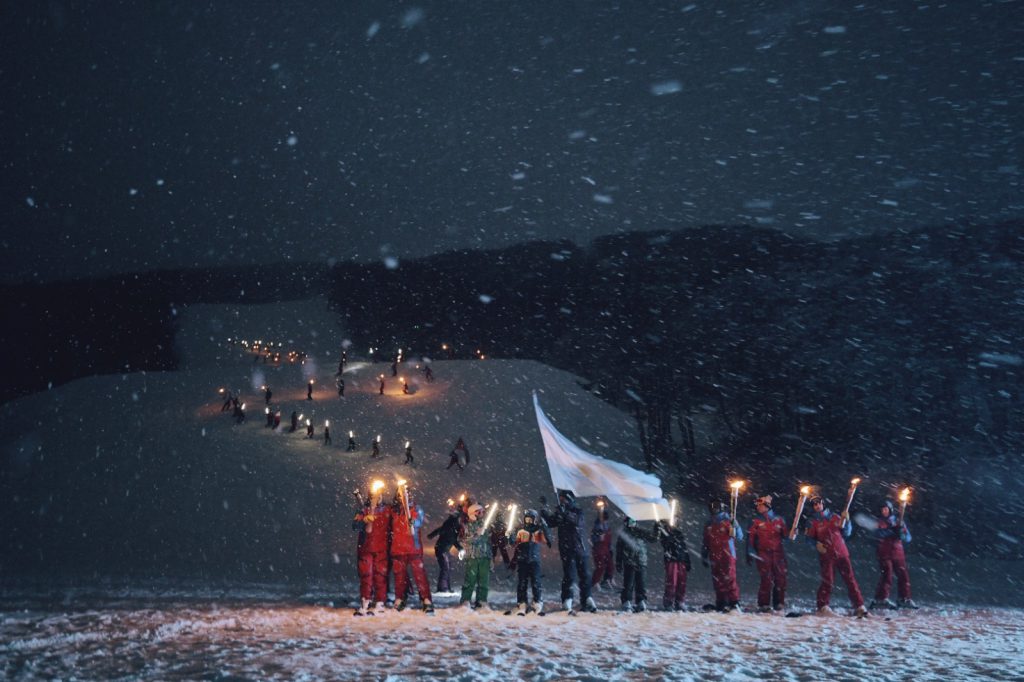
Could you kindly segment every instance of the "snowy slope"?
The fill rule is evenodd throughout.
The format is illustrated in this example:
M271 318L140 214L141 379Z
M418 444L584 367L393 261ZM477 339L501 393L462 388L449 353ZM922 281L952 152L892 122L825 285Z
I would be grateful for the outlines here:
M530 361L434 361L435 383L427 384L411 362L400 367L413 392L406 396L389 376L385 396L377 395L377 376L391 367L366 363L351 349L344 399L333 392L336 355L343 338L320 301L240 308L201 305L182 312L180 347L186 367L175 373L94 377L0 407L5 474L0 483L3 529L0 671L10 677L137 677L158 679L230 675L253 678L405 678L419 675L477 679L638 679L651 676L669 679L890 679L1011 678L1020 667L1024 616L1019 609L970 609L965 604L1022 605L1020 565L969 561L933 564L909 551L916 596L927 608L869 619L666 613L617 616L615 593L596 594L605 613L572 619L561 613L523 619L451 609L455 596L440 596L434 619L413 611L354 620L345 607L356 598L352 490L375 477L409 479L433 526L442 519L445 498L466 491L484 501L532 505L551 488L529 396L535 388L554 423L569 437L595 453L637 465L639 454L633 420L580 389L576 377ZM276 338L311 355L306 365L264 366L223 343L235 336ZM264 429L260 386L268 382L286 418L293 409L315 418L318 439ZM805 611L812 607L818 562L812 551L797 546L790 551L790 604ZM237 425L220 408L217 388L240 389L250 406L248 423ZM851 545L862 589L870 595L876 576L870 544L855 538ZM710 598L710 575L697 563L689 581L688 602L698 606ZM692 549L699 547L700 506L684 499L681 516ZM446 470L449 449L460 434L472 450L467 471ZM500 569L492 582L492 602L503 607L513 601L513 581ZM545 599L556 600L560 571L554 550L545 557ZM664 582L654 547L647 586L654 605ZM757 585L754 569L740 565L743 602L749 606ZM383 440L381 460L370 460L368 440L379 432ZM324 420L331 420L334 444L326 447L318 437ZM402 465L404 440L412 441L417 466ZM354 429L361 450L345 453L347 430ZM307 378L316 380L315 401L305 401ZM840 586L833 604L847 605Z

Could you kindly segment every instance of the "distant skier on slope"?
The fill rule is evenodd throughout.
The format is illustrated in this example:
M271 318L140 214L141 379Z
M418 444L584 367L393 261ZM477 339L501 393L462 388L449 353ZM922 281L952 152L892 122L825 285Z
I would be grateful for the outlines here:
M469 462L469 454L468 449L461 435L450 453L450 460L446 470L456 465L461 472Z

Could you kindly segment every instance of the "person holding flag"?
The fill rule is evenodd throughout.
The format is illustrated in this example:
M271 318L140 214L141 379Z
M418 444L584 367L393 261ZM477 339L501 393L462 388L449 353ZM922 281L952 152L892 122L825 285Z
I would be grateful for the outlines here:
M757 498L755 502L756 514L752 520L748 530L748 540L746 546L746 561L748 566L756 561L760 580L758 595L758 610L764 612L784 610L787 579L787 566L783 543L789 531L784 519L773 511L772 506L773 498L769 495L764 495Z
M572 584L577 578L580 595L580 600L584 605L584 610L592 613L597 611L596 604L591 596L591 578L588 563L589 558L585 540L585 524L584 513L577 504L575 496L570 490L558 489L558 505L553 513L543 508L540 515L548 526L558 528L558 545L563 571L561 586L561 599L565 610L570 613L575 613L573 609ZM542 497L542 503L547 501Z

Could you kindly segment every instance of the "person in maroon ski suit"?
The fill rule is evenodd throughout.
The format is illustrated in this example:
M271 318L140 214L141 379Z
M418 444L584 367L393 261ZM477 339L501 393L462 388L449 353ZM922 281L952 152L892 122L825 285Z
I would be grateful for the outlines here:
M591 582L592 586L597 586L599 582L602 589L611 589L615 571L615 562L612 550L612 529L609 521L610 515L607 509L602 509L595 520L590 537L593 553L594 572Z
M872 534L878 540L877 553L881 573L879 582L870 609L883 608L894 609L898 607L889 598L894 572L896 577L899 600L899 608L917 609L911 597L911 588L903 544L911 542L911 535L906 525L900 523L895 512L895 506L892 500L886 498L881 508L881 516L876 519L877 527Z
M716 601L715 608L720 611L730 611L738 608L740 596L739 586L737 581L735 540L743 540L742 528L732 520L724 503L716 500L709 504L710 519L704 527L702 550L702 563L706 566L710 565Z
M787 565L783 543L788 534L788 529L783 518L772 510L772 496L766 495L758 498L755 502L756 513L748 530L748 538L746 548L746 561L749 566L756 560L760 581L758 596L758 607L760 611L780 610L784 609L787 578Z
M372 614L371 606L375 599L380 608L387 598L388 544L391 517L391 507L383 502L382 492L368 494L367 501L354 517L353 529L359 532L357 555L360 586L361 605L354 615Z
M849 552L844 539L852 534L852 526L846 514L836 515L829 509L824 499L816 495L811 501L813 511L808 520L806 531L806 538L809 543L815 545L819 555L821 581L817 593L817 607L820 613L832 613L829 605L836 572L840 574L847 587L850 601L857 615L862 617L867 615L862 595L854 575Z
M404 501L400 489L395 497L391 512L392 535L390 550L395 583L396 610L401 611L406 608L411 587L409 583L409 573L410 569L424 611L430 614L434 612L429 584L423 562L423 545L420 532L424 521L424 516L420 507L413 502L410 495Z

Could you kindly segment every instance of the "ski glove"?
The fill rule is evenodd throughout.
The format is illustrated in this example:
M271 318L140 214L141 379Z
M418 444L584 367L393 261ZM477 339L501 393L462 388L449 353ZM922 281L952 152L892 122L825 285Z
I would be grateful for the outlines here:
M457 554L459 561L464 560L465 555L465 551L464 549L460 549Z
M817 542L816 544L816 548L819 554L825 554L827 550L826 546L822 543L821 542Z

